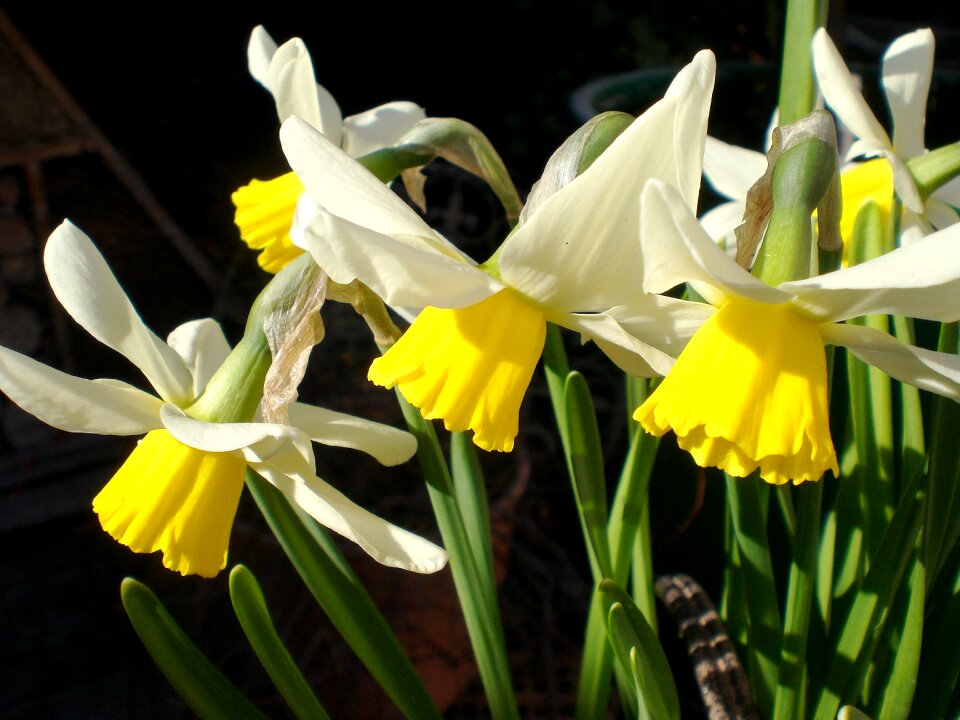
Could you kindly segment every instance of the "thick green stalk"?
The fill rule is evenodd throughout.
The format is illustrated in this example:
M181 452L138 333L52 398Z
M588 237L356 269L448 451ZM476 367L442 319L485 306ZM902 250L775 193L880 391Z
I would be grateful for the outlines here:
M783 125L795 122L809 114L814 108L816 93L812 68L811 43L814 32L822 24L826 14L827 0L788 0L787 5L782 65L778 106L779 110L779 123Z
M418 456L442 539L450 558L449 564L484 688L493 720L520 720L510 675L503 630L497 605L494 578L486 573L477 561L468 528L441 449L432 424L423 418L418 409L409 404L398 392L397 397L408 428L418 441Z

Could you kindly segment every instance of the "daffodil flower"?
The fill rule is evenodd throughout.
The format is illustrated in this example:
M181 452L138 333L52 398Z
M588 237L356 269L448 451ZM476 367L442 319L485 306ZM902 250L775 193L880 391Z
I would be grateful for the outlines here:
M960 357L906 345L883 331L841 322L865 314L895 314L938 321L954 321L960 318L960 224L866 262L817 277L768 286L737 265L711 239L673 188L655 181L644 189L641 216L645 292L658 293L687 282L715 309L682 351L672 371L633 415L649 433L661 435L672 428L681 447L689 451L700 466L716 466L735 476L746 476L756 470L770 483L799 482L818 479L828 470L838 473L837 460L829 429L825 344L841 346L896 379L960 401Z
M827 104L857 138L848 151L847 160L862 157L880 157L849 168L842 177L844 210L841 229L845 239L851 233L856 214L862 204L872 198L886 213L890 211L894 190L904 205L900 242L909 243L935 229L942 229L960 220L954 206L960 205L960 182L949 183L923 200L906 162L926 152L924 133L926 108L932 73L934 50L934 36L928 28L902 35L890 45L883 57L882 80L893 123L893 141L869 108L852 76L826 31L821 28L814 36L812 45L814 67L820 89Z
M620 366L637 375L667 372L673 360L660 346L676 337L644 322L653 307L678 328L697 326L704 309L667 298L642 295L638 281L642 263L638 233L640 191L645 181L655 177L676 186L688 207L696 206L701 157L715 66L713 55L705 50L680 72L663 99L634 121L582 175L544 199L504 242L493 261L479 266L428 226L411 208L317 131L293 118L281 128L281 141L289 161L318 206L302 241L322 269L339 284L359 279L394 307L425 308L398 342L372 364L368 378L385 387L395 387L428 419L442 418L449 431L473 430L475 444L487 450L510 451L518 431L519 406L543 348L547 321L566 327L597 343ZM640 340L624 328L635 325Z
M191 406L231 350L218 324L208 318L180 325L164 342L146 327L90 239L67 221L54 231L45 247L44 262L50 285L66 311L94 338L121 353L143 372L157 396L115 379L79 379L0 346L0 388L19 406L48 424L65 431L113 435L146 435L92 503L104 529L119 542L142 554L162 550L164 566L181 573L212 577L225 566L230 531L248 467L263 476L322 524L352 540L381 563L429 573L443 566L447 557L442 549L365 511L315 475L312 441L362 450L388 466L406 461L415 451L416 441L405 432L320 408L296 403L290 407L290 425L255 422L210 422L189 416Z
M274 96L280 122L292 116L300 117L353 157L360 157L375 150L391 145L425 116L423 109L412 102L394 101L345 118L332 95L316 81L311 58L302 40L296 37L278 47L262 26L257 26L252 33L248 48L249 73ZM302 251L291 243L290 234L297 202L303 194L303 186L292 172L268 181L255 180L234 192L232 199L237 209L235 219L244 241L253 249L261 250L257 261L266 271L275 273Z

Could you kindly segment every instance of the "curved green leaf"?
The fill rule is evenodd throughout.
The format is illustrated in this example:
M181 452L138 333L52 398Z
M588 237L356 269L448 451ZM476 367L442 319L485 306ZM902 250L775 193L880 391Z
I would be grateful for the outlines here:
M159 669L194 713L205 720L267 720L265 716L228 680L219 672L193 643L149 588L129 576L121 582L121 600L135 630Z

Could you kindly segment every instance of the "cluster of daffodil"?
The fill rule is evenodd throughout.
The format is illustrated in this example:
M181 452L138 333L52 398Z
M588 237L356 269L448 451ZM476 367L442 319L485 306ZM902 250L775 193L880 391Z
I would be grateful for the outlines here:
M67 221L52 234L45 251L46 274L57 298L79 325L142 369L157 397L120 381L78 379L0 347L0 390L50 425L69 431L145 436L92 503L106 532L136 552L162 551L164 565L185 574L215 575L226 565L229 534L245 477L278 537L327 612L407 717L440 717L363 590L344 578L340 556L300 524L303 513L356 543L381 563L420 572L436 572L449 560L493 718L518 718L497 605L482 476L467 435L482 450L510 452L517 441L522 400L543 356L598 591L587 632L576 716L604 716L613 676L630 716L679 718L677 692L656 639L646 491L658 437L670 432L699 466L724 471L728 490L724 616L744 658L753 692L737 715L833 718L844 703L860 703L885 718L907 717L920 663L956 683L960 658L943 647L921 653L924 604L953 581L958 533L950 528L960 456L947 435L960 398L956 324L960 317L960 151L953 145L927 152L922 132L933 61L933 34L924 29L896 39L883 59L883 82L896 129L890 141L823 28L805 44L822 97L856 139L839 169L835 142L821 132L826 115L782 126L767 156L706 136L715 76L714 55L703 50L679 71L662 98L635 119L609 114L588 123L554 154L522 210L502 163L478 130L459 121L430 118L413 102L393 102L347 118L317 79L305 44L297 37L279 46L258 26L249 41L249 72L275 99L289 174L241 187L233 196L240 235L272 278L252 307L244 336L232 350L213 319L188 322L163 341L146 328L89 239ZM305 358L324 298L350 301L369 323L383 352L368 368L371 383L398 390L411 433L291 401L295 377L279 397L269 378L289 345ZM490 259L468 257L390 188L435 157L444 157L489 181L515 226ZM420 457L445 550L364 511L316 476L312 442L363 450L387 466ZM567 370L558 327L591 341L631 380L631 449L609 514L600 443L583 379ZM785 594L777 587L767 535L767 484L775 485L793 555ZM144 642L192 707L203 707L196 681L213 672L199 661L187 672L143 631ZM701 174L732 201L697 219ZM849 396L838 394L830 347L847 349ZM718 242L742 224L757 229L757 252L738 228L739 265ZM917 345L913 321L942 324L938 350ZM925 431L917 388L937 394L934 422ZM837 504L822 518L823 478L840 479ZM453 434L449 467L429 421L436 418ZM951 687L921 705L932 714L960 699ZM331 559L325 570L303 559L306 546ZM140 586L126 585L129 607L144 606ZM832 232L844 240L843 268L838 255L826 239ZM871 499L873 473L883 475L882 500ZM955 591L939 600L960 621ZM411 323L400 333L384 306ZM837 420L853 429L835 446ZM636 603L620 588L632 574ZM832 192L842 199L842 218L829 205ZM820 213L820 251L811 218ZM138 630L150 621L131 609ZM821 645L806 642L816 626ZM895 401L890 378L903 384ZM362 612L367 627L347 620Z

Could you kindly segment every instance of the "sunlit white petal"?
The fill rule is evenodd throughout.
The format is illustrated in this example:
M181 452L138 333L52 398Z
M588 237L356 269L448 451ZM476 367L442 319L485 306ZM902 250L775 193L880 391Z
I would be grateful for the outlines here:
M250 74L262 85L270 91L270 63L277 50L277 45L263 26L259 25L253 29L248 45L248 66Z
M63 222L51 235L44 250L44 264L51 287L64 309L93 337L125 356L141 370L151 384L165 400L182 403L192 400L193 383L186 365L177 353L146 327L102 257L87 236L69 222Z
M789 300L790 295L763 283L730 260L726 253L706 233L675 190L664 183L653 181L643 191L641 222L641 240L644 258L643 288L648 293L660 293L688 281L711 305L721 305L732 295L767 303L777 303Z
M370 455L386 466L393 466L409 460L417 450L417 442L413 435L390 426L319 407L295 402L288 408L290 423L308 435L311 440L330 446L357 449Z
M417 307L432 305L438 307L461 307L475 303L502 289L503 284L476 268L472 263L399 241L321 210L319 210L303 237L304 247L335 282L346 284L358 277L390 305Z
M418 122L426 117L424 109L414 103L406 101L394 101L371 109L359 114L346 117L343 122L343 132L342 147L351 157L360 157L375 150L395 144L398 139Z
M960 320L960 225L953 225L943 230L864 263L808 279L780 284L780 288L797 296L794 303L818 319L829 321L837 321L866 314L893 314L940 321Z
M465 256L433 230L400 198L361 165L311 127L297 118L291 118L283 124L280 131L281 143L291 166L315 201L329 212L351 222L387 236L405 238L412 243L417 242L442 254L466 260Z
M181 357L189 369L194 379L193 390L194 396L199 396L215 372L223 363L230 352L230 347L218 322L208 318L183 323L168 335L167 342Z
M837 114L845 125L860 139L869 141L877 146L892 150L892 145L887 134L869 108L860 91L858 83L849 71L828 34L822 27L815 33L812 44L814 68L820 88L826 102Z
M766 171L767 162L764 154L752 150L729 144L709 136L706 140L703 164L703 174L711 187L720 194L732 200L742 200L753 185Z
M862 326L843 324L828 324L820 327L825 342L846 347L864 361L878 368L893 378L960 402L960 355L940 353L904 344L886 333Z
M285 453L268 462L252 464L253 469L283 492L290 500L323 525L358 544L361 548L382 564L423 573L433 573L446 565L447 555L443 550L431 542L389 523L358 506L341 493L317 477L302 464L296 454Z
M926 202L926 210L925 214L928 221L934 228L941 229L948 227L960 221L960 215L956 209L948 203L941 200L938 196L930 197Z
M929 29L921 29L897 38L886 51L883 61L883 83L893 118L893 143L896 153L903 158L915 157L925 152L924 129L926 108L932 73L934 54L934 35Z
M160 408L159 416L164 428L168 430L172 436L182 443L191 447L209 452L233 452L262 444L265 449L260 451L259 459L271 456L279 448L286 444L302 448L308 445L308 439L295 428L287 425L260 422L240 423L216 423L206 422L189 417L179 408L170 404L165 404ZM312 452L303 453L312 458Z
M628 302L637 290L636 270L644 263L637 238L640 193L647 180L655 177L678 187L689 207L695 208L703 140L712 87L714 63L712 54L702 52L680 73L666 96L633 122L584 173L545 200L534 214L505 241L498 265L504 282L546 307L562 311L597 311Z
M723 203L708 211L700 217L700 224L710 237L717 241L726 240L744 220L745 204L742 199L738 201ZM731 243L735 251L735 242Z
M669 355L640 340L629 333L612 317L605 313L569 313L561 317L551 316L550 319L573 331L580 333L582 342L593 341L619 367L629 374L642 377L650 377L656 375L665 375L673 365L674 359Z
M111 435L138 435L161 427L158 415L162 401L126 383L104 380L88 380L72 376L49 367L15 351L0 347L0 390L23 409L49 425L65 431Z

